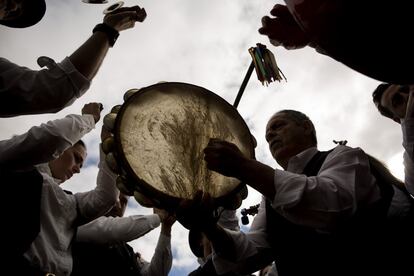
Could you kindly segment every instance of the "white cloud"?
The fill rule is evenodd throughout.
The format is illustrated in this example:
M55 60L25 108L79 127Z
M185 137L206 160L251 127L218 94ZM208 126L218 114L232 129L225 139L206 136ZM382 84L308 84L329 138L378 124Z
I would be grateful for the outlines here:
M399 127L388 120L380 117L371 102L371 92L378 83L309 48L293 51L272 47L265 38L257 33L261 17L269 12L276 1L226 0L173 0L169 1L153 0L142 0L138 4L146 8L148 16L144 23L138 23L134 29L122 32L115 46L110 50L89 91L71 106L56 114L25 116L0 120L0 139L6 139L12 135L25 132L30 126L71 113L79 113L84 104L91 101L101 101L107 113L113 105L121 104L125 90L149 85L161 81L178 81L192 83L206 88L218 94L232 104L250 62L248 48L259 42L267 45L275 55L279 65L287 77L289 82L273 83L264 88L253 74L242 98L238 109L258 141L256 155L259 160L272 166L277 166L269 153L264 137L264 130L268 118L279 109L296 109L304 112L314 121L321 149L325 150L333 147L332 139L348 139L350 146L359 146L380 159L388 160L392 169L400 175L400 165L395 165L401 150L401 136ZM104 5L88 5L79 1L47 0L48 7L45 18L34 27L18 30L0 27L0 55L22 65L36 69L36 56L47 55L58 61L71 53L88 38L94 25L101 22ZM190 251L187 242L187 230L177 223L173 227L172 243L175 254L174 265L192 271L197 265L195 258ZM64 185L76 191L91 189L95 184L97 169L91 166ZM131 244L148 259L151 258L159 233L157 229ZM95 161L98 154L97 147L100 125L86 137L90 160ZM241 207L248 207L260 202L260 194L249 188L249 196ZM137 205L131 205L128 213L151 213L151 209L141 208ZM127 0L125 5L135 5L137 1Z

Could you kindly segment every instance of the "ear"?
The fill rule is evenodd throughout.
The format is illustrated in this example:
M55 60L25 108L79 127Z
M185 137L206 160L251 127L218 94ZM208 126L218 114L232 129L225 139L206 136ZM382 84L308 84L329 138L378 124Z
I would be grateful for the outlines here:
M303 122L303 127L305 131L306 136L307 135L311 135L313 133L313 129L312 124L309 120L307 120Z

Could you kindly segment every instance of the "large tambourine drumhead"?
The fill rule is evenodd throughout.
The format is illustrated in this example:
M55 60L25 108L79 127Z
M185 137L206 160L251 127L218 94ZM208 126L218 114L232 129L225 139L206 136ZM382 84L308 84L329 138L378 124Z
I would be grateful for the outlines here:
M122 106L116 119L115 130L116 151L121 166L133 183L135 189L145 194L149 198L161 201L164 206L174 205L183 199L192 199L197 191L201 190L208 193L219 202L238 190L241 186L240 181L234 178L226 177L207 169L204 159L203 149L207 146L210 138L219 138L236 144L247 157L253 157L254 148L252 138L248 128L236 109L219 96L202 87L184 83L169 82L157 84L141 89L127 100Z

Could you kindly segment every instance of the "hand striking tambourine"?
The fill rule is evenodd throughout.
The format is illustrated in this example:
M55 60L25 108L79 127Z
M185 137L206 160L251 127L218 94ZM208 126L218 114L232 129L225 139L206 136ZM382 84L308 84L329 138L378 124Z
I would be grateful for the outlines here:
M219 96L202 87L184 83L168 82L154 85L140 89L131 89L124 94L124 105L115 106L110 113L104 117L104 126L114 132L114 137L103 141L103 148L107 155L107 161L111 168L118 173L117 186L121 191L134 197L141 205L149 207L158 207L166 209L176 208L181 200L191 200L198 191L208 192L214 200L215 206L222 206L228 209L237 209L247 194L247 187L237 179L224 176L215 172L208 170L205 163L203 150L207 145L210 138L219 138L236 144L245 155L251 159L254 155L254 147L252 137L248 128L243 119L235 108Z

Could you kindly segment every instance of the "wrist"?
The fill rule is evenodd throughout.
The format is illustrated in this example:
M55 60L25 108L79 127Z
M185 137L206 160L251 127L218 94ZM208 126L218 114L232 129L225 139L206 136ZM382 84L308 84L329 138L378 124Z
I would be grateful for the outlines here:
M101 32L105 34L108 40L110 47L112 47L115 43L119 35L119 33L116 29L105 23L100 23L95 26L93 30L93 33L97 32Z

